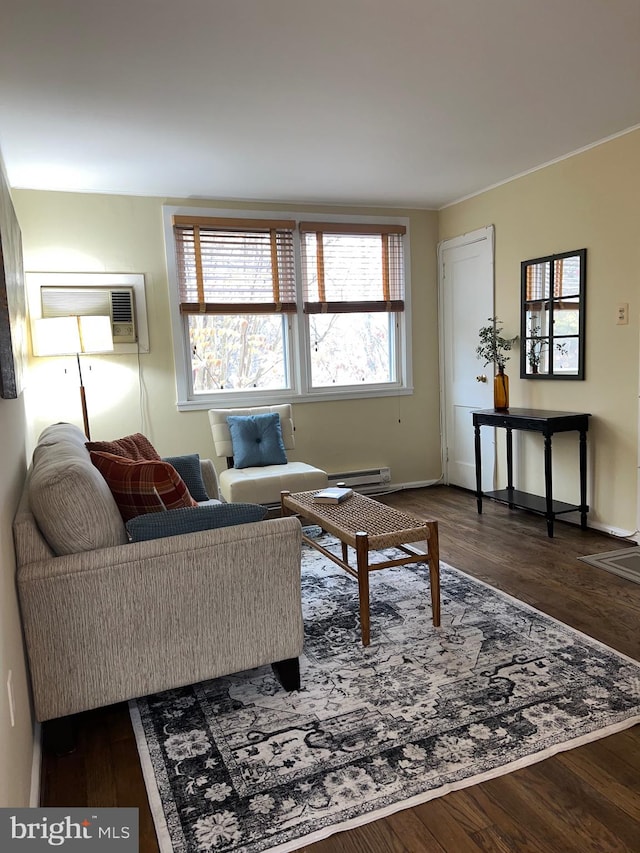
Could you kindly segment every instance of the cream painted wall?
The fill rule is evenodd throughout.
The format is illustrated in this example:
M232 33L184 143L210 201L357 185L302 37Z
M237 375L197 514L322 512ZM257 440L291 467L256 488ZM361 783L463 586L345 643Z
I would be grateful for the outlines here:
M635 131L440 211L439 236L442 241L492 223L495 227L496 314L504 323L506 333L519 333L520 285L520 261L577 248L587 247L586 336L586 381L535 381L519 379L518 355L508 363L512 406L593 413L589 434L590 522L607 529L629 533L637 530L638 407L640 244L640 131ZM576 502L577 442L573 434L554 438L554 472L557 497ZM538 437L528 436L521 452L522 486L534 492L542 488L542 451ZM616 305L621 302L629 304L629 325L616 325Z
M34 723L31 708L25 659L15 581L15 559L12 532L12 524L26 474L25 436L26 430L24 397L14 400L0 399L0 436L3 441L0 468L0 733L0 807L29 805L31 781ZM9 669L12 673L15 713L15 726L11 727L7 687L6 685Z
M213 451L206 410L179 414L177 410L162 219L162 203L195 205L193 200L182 200L15 190L14 197L23 236L26 271L129 272L145 274L151 352L139 356L115 356L91 359L92 371L84 370L92 432L94 439L105 439L140 430L149 436L161 454L195 452L210 457ZM292 210L410 217L414 385L416 390L411 396L328 403L300 403L294 407L297 446L292 458L304 459L332 471L389 465L394 483L434 481L441 476L438 394L437 282L436 277L437 213L422 211L289 206ZM27 399L30 446L46 423L68 419L81 425L75 362L58 359L31 359L32 382ZM195 204L233 209L244 206L217 202ZM253 209L261 207L288 209L283 205L244 205Z
M2 452L0 456L0 757L0 807L30 806L34 737L34 723L29 692L26 659L23 643L15 577L16 567L12 531L12 524L26 475L26 423L24 394L16 399L0 399L0 438L2 442ZM7 683L11 671L15 713L12 727ZM2 192L6 181L3 162L0 154L0 169L3 175Z

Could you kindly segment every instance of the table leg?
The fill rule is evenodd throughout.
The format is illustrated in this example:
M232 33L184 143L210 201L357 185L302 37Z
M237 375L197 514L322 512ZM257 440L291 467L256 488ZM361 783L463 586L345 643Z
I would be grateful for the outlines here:
M345 542L341 542L342 550L342 558L343 562L347 565L349 564L348 555L348 547L346 543Z
M481 444L480 427L477 423L474 427L475 462L476 482L476 488L477 510L478 514L482 514L482 484L481 461Z
M510 509L514 509L513 496L513 443L512 428L508 427L506 429L506 446L507 468L507 489L509 500L508 506L509 504Z
M553 539L554 531L554 520L552 490L552 443L551 434L544 435L544 457L545 479L545 491L546 513L547 528L549 537Z
M369 567L368 563L369 553L368 533L364 532L358 532L355 534L356 540L356 549L359 595L359 604L362 644L367 647L370 643L370 617L369 594Z
M441 622L440 605L440 586L439 563L439 547L438 524L436 521L427 521L426 524L429 529L428 548L428 557L430 577L430 586L431 596L433 625L438 628Z
M579 436L579 459L580 481L580 507L581 529L587 530L587 435L585 430L581 430Z

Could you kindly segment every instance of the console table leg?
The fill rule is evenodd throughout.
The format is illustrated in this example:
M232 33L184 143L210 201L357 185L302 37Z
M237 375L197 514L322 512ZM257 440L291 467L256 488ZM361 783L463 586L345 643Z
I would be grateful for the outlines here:
M364 532L356 532L356 550L359 596L359 606L362 642L364 646L370 645L370 617L369 594L369 567L368 563L369 551L368 534Z
M546 517L548 536L553 539L554 531L554 520L552 490L552 442L551 435L546 434L544 437L544 452L545 484Z
M513 443L512 428L508 427L506 429L506 446L507 468L507 489L509 500L508 505L510 509L514 509L513 496Z
M586 531L587 527L587 435L585 430L581 430L579 436L579 460L580 482L580 507L581 529Z
M481 461L481 447L480 426L476 424L474 428L475 460L476 484L477 510L478 514L482 514L482 484Z

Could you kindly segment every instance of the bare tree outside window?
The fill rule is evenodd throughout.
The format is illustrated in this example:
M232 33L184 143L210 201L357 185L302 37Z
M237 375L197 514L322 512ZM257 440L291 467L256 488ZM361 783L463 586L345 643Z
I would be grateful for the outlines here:
M209 394L221 390L269 389L286 388L288 384L285 357L285 331L283 327L285 320L282 316L267 314L251 315L209 315L189 317L189 333L192 369L193 392L197 394Z
M309 319L312 381L314 387L387 383L392 381L392 372L390 319L393 323L393 316L385 313L358 313L354 314L311 315Z

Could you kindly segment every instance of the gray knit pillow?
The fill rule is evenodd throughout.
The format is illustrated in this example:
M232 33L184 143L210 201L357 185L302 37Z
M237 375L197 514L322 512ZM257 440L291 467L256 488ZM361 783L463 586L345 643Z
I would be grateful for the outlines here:
M201 531L210 529L259 521L263 520L267 513L267 508L261 505L246 503L230 503L173 509L165 512L143 514L127 521L126 528L131 540L135 542Z
M193 499L199 502L210 500L203 480L199 454L195 453L186 455L166 457L162 459L173 466L185 483Z

